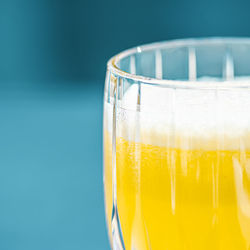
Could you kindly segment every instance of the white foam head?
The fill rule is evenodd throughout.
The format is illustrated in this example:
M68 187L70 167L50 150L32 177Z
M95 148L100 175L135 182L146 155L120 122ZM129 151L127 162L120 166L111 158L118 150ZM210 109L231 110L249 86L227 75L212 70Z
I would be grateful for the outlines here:
M186 143L202 142L208 145L212 143L214 147L220 145L220 147L228 147L233 148L231 144L235 144L250 145L250 90L246 89L222 89L218 90L210 89L173 89L147 85L141 85L141 94L139 112L137 104L138 98L138 85L133 84L126 92L122 100L119 104L118 121L119 135L130 140L135 140L139 137L141 142L160 145L170 144L173 146L179 146L183 147ZM244 140L244 143L240 143L239 140Z

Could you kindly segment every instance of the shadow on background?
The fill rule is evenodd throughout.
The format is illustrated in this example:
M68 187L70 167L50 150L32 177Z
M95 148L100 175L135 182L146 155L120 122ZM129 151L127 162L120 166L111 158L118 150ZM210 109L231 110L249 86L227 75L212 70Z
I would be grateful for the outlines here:
M0 129L0 249L5 250L52 250L109 249L105 226L102 181L102 101L106 62L114 54L124 49L141 44L155 41L187 37L214 36L250 36L249 25L250 20L249 12L250 2L246 1L211 0L207 1L196 0L184 1L177 0L143 1L93 0L73 1L59 0L0 0Z

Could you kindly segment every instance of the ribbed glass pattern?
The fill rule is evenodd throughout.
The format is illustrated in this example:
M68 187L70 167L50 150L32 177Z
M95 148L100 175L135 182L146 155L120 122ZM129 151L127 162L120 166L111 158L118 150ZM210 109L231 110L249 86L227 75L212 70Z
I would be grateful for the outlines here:
M124 249L133 250L153 249L182 250L250 250L250 39L202 39L200 40L183 40L146 45L126 51L109 60L106 78L104 98L104 187L107 224L111 247L116 250Z

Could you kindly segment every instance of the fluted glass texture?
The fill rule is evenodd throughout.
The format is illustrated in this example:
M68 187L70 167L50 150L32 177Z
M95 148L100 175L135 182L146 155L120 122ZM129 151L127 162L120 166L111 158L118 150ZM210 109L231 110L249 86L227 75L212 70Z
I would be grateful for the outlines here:
M146 249L159 250L250 250L250 39L198 39L164 42L142 46L126 51L112 58L108 64L105 86L103 135L104 141L104 183L107 226L112 249L142 250Z

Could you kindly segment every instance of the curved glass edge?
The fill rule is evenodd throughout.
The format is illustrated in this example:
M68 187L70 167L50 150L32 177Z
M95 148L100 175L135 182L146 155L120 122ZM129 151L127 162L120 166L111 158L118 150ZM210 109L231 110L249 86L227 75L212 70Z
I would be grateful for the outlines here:
M136 82L140 82L145 84L154 85L160 85L161 87L174 88L191 89L189 88L202 89L220 89L243 88L250 88L250 81L224 80L217 82L211 80L207 81L201 81L197 84L196 80L191 81L189 80L179 80L159 79L155 78L147 77L126 72L120 69L118 65L119 61L126 57L137 53L141 53L146 51L163 49L172 48L185 47L189 47L203 45L230 45L234 44L245 45L250 45L250 38L246 38L220 37L210 37L212 38L179 39L159 42L148 44L143 45L128 49L114 56L108 61L107 66L107 71L111 73L115 76L119 78L124 78Z

